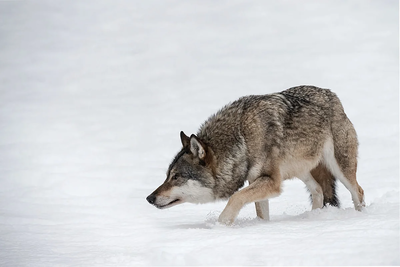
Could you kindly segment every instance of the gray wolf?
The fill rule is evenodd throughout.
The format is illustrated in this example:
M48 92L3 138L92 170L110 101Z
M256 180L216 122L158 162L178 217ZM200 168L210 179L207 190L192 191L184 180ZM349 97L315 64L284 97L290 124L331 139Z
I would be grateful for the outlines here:
M196 135L188 136L181 131L180 135L182 147L169 166L166 181L147 197L148 202L161 209L168 208L185 202L196 203L204 203L222 199L230 199L219 217L219 223L232 224L243 206L255 201L257 217L269 220L269 208L268 199L279 196L282 190L282 181L296 177L303 181L310 192L312 201L312 209L322 208L324 204L339 205L335 190L335 179L340 180L350 192L356 210L361 210L364 205L364 192L356 179L358 144L356 132L352 124L346 115L339 99L333 91L312 86L298 86L274 94L245 96L227 105L203 123ZM248 186L241 189L247 179Z

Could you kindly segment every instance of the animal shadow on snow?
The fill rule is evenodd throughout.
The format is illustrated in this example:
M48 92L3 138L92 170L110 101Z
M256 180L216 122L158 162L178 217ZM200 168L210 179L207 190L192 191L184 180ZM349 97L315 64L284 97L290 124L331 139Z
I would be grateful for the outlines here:
M171 226L175 229L201 229L232 228L245 228L263 225L272 225L276 223L305 221L322 221L358 218L365 216L368 212L368 207L363 208L365 212L357 211L350 207L345 209L329 206L322 209L318 209L307 211L297 215L289 215L285 213L273 216L270 221L263 220L257 217L249 218L251 217L238 217L230 227L219 223L218 219L220 212L216 211L210 212L207 216L205 222L201 223L196 223L190 224L190 223Z

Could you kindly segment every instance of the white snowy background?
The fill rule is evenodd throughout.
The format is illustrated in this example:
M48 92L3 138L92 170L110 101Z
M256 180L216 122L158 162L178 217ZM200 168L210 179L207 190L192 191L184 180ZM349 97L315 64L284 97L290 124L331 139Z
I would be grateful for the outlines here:
M399 57L398 0L369 1L365 0L311 1L110 1L0 1L0 266L122 266L145 265L400 265L399 226ZM185 204L166 210L158 210L146 202L145 197L164 181L167 168L175 153L180 150L179 132L195 133L202 122L224 105L244 95L274 93L303 83L331 89L338 94L358 133L360 143L358 181L365 191L367 207L363 213L354 211L349 192L340 184L339 196L343 206L312 211L305 186L296 179L284 182L284 194L270 201L271 222L257 220L253 205L245 206L233 227L225 227L215 223L226 202L201 205Z

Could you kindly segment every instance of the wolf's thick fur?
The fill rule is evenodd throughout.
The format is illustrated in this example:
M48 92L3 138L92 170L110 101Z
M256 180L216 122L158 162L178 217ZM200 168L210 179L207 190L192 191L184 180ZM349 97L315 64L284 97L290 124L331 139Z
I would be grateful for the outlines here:
M364 193L356 179L358 142L354 127L347 117L337 96L329 90L310 86L299 86L277 93L265 95L255 95L243 97L228 105L212 116L202 125L198 133L189 137L181 132L182 149L177 155L169 167L166 181L146 199L159 208L167 208L183 202L203 203L220 199L229 199L228 203L219 218L220 222L228 224L233 222L244 205L255 201L257 214L260 218L269 219L268 199L277 196L281 193L282 181L296 176L305 183L311 194L313 209L322 207L326 204L339 205L335 191L335 180L339 179L351 193L355 208L360 211L364 204ZM239 190L247 179L250 185Z

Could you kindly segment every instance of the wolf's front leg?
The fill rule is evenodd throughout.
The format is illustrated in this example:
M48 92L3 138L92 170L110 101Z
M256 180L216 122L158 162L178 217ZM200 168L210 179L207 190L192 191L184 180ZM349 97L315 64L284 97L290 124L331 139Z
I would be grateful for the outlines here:
M262 219L268 221L269 221L269 200L267 199L262 201L256 202L255 201L256 212L257 216Z
M229 225L233 223L240 211L243 206L249 203L254 202L263 202L269 198L278 196L281 191L281 181L280 177L274 177L264 176L260 177L247 187L233 194L229 200L227 205L219 217L218 222ZM256 214L259 215L259 213Z

